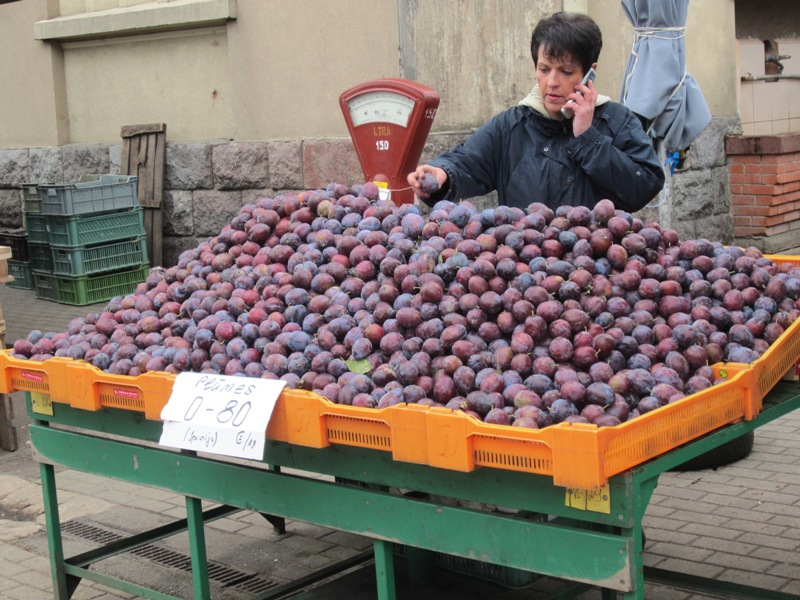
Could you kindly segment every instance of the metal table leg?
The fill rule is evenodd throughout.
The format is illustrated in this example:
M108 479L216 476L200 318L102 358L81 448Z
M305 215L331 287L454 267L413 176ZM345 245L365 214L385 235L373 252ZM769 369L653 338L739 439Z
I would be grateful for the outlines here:
M72 577L68 577L65 570L65 566L55 479L55 471L52 465L40 462L39 466L42 485L50 562L55 600L69 600L77 584Z
M376 574L378 593L378 600L396 600L393 554L393 543L381 540L374 540L374 550Z
M185 499L186 504L188 532L191 556L193 584L196 600L210 600L210 593L206 546L205 542L204 523L201 500L187 495Z

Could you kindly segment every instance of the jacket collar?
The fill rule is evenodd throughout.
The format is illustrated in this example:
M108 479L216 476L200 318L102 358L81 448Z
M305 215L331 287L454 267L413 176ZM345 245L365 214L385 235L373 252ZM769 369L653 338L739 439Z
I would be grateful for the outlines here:
M519 105L524 106L528 106L547 118L552 119L549 115L544 105L538 84L537 82L528 95L519 102ZM595 106L599 106L610 101L610 97L600 94L598 94Z

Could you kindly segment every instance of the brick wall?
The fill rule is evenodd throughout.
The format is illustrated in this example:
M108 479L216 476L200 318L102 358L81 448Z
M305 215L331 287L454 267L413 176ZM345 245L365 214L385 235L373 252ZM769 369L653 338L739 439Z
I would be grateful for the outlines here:
M755 246L770 254L800 250L800 133L766 136L731 136L726 141L726 152L729 158L731 206L734 229L734 243L738 245Z

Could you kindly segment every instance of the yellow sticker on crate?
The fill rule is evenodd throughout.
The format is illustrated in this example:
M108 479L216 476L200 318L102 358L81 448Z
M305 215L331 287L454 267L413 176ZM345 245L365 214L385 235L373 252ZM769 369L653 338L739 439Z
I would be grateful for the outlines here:
M53 404L49 395L35 392L30 392L31 402L31 409L34 413L52 416L54 415L53 408Z
M565 505L572 508L606 514L610 514L611 509L610 504L610 491L609 484L607 483L602 487L595 490L589 490L577 488L567 488L566 492Z

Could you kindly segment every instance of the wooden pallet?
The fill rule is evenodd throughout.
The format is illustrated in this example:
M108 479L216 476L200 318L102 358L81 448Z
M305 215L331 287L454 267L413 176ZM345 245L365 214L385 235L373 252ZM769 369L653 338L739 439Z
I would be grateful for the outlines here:
M123 141L120 174L138 176L138 200L143 209L143 220L147 237L147 250L151 266L160 266L162 262L163 244L162 204L164 184L166 132L166 123L126 126L120 130Z

